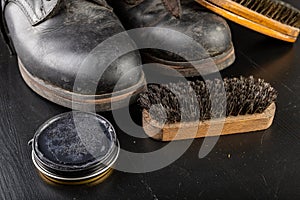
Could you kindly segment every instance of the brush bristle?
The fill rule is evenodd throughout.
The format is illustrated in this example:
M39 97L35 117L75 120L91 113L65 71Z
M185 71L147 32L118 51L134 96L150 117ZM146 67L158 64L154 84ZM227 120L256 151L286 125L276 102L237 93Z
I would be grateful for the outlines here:
M300 28L300 11L287 4L279 1L273 0L232 0L252 10L265 16L280 22L284 24L298 28Z
M184 121L190 122L199 120L201 121L224 116L232 116L261 113L267 109L277 98L277 93L273 87L262 79L254 79L252 76L248 78L242 77L222 80L218 79L204 82L199 80L191 82L186 82L170 83L165 85L151 84L148 85L148 90L140 95L140 97L138 101L142 109L146 109L157 122L166 123L174 123ZM218 109L212 113L212 104L220 106L213 106L213 107ZM210 98L212 94L214 98L212 102ZM226 109L222 109L222 105L226 106ZM225 90L225 94L221 92Z

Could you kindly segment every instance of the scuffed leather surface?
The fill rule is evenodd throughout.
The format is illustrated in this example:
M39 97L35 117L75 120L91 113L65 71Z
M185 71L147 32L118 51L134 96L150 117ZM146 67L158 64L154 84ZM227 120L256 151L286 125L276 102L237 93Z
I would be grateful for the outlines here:
M109 37L125 30L111 9L93 2L83 0L61 1L60 8L54 16L35 26L33 26L19 6L14 3L8 3L5 9L5 16L8 26L9 31L19 58L30 73L34 76L43 80L48 83L69 91L73 91L74 81L81 63L96 46ZM138 52L134 52L123 56L114 62L105 72L100 81L97 90L97 94L105 94L113 91L114 86L120 78L126 74L126 81L121 82L119 90L125 89L137 83L141 79L142 72L140 67L141 63ZM78 91L83 94L89 94L93 91L86 90ZM129 36L127 43L134 45ZM86 76L87 84L90 80ZM102 59L100 54L98 59ZM100 68L104 66L97 66Z
M161 0L145 0L133 6L128 4L123 0L109 0L108 3L114 8L114 12L116 13L127 29L147 27L156 27L167 28L178 31L189 36L201 45L205 51L200 51L197 56L193 56L192 60L200 60L208 57L209 56L216 56L223 53L231 48L232 45L231 40L231 33L229 27L224 19L208 11L192 0L181 0L182 10L182 15L180 19L173 16L168 12L166 10ZM158 50L149 50L148 52L154 56L165 60L176 61L183 61L185 60L172 53ZM169 39L165 43L169 46L175 46L172 44L180 43L180 38L170 35ZM150 38L157 38L157 41L162 41L159 34L154 33L155 35ZM186 44L185 47L194 46L194 44ZM189 51L189 47L181 50L184 51Z

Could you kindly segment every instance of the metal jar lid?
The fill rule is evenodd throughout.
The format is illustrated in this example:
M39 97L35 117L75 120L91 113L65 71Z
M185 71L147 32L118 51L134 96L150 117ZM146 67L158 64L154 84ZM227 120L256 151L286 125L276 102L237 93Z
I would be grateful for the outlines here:
M61 114L52 118L43 124L36 132L32 141L32 159L35 166L45 177L53 181L63 183L70 183L74 182L81 183L86 183L90 180L94 180L98 177L100 177L108 172L116 161L118 157L120 149L119 143L116 137L116 133L110 122L101 116L96 114L76 111Z

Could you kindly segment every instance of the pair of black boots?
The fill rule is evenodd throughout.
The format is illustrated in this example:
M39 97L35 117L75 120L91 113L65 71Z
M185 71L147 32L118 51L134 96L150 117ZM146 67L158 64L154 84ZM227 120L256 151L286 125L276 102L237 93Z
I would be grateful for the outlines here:
M129 52L119 57L112 62L107 61L107 55L103 54L104 50L93 50L100 44L112 36L125 31L124 27L127 29L148 27L165 28L183 33L189 36L203 47L207 53L199 51L193 58L198 68L205 67L206 61L212 58L220 70L232 64L235 57L229 27L223 19L207 11L192 0L182 0L181 4L176 0L112 0L108 1L102 0L8 0L1 0L1 29L4 37L12 50L16 51L22 76L27 84L36 92L42 96L58 104L76 109L81 109L87 105L96 105L96 110L101 111L118 108L128 104L128 99L135 96L145 88L146 83L141 66L141 59L138 51ZM168 68L177 70L185 76L197 76L197 70L185 59L173 53L162 50L149 49L144 52L146 57L163 69ZM165 33L158 31L151 31L147 33L155 42L163 40L163 45L170 46L184 42L172 34L176 32L168 32L169 36L163 35ZM123 35L122 43L133 49L135 44L128 35ZM104 48L117 53L119 49L111 43ZM98 71L102 71L98 81L89 76ZM103 61L109 64L107 68L92 59ZM188 47L195 44L183 44ZM80 78L77 77L80 70ZM116 106L111 107L112 103Z

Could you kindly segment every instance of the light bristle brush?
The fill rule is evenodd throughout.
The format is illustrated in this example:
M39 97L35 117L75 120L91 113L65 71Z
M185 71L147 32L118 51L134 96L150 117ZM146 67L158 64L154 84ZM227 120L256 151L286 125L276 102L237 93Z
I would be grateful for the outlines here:
M300 22L300 11L294 7L287 3L277 0L195 0L203 6L224 17L228 19L253 30L261 33L284 41L291 42L295 42L299 34Z
M218 79L204 82L200 81L171 83L165 85L149 84L147 91L141 94L138 101L143 111L143 127L147 135L155 139L165 141L170 141L174 139L184 139L205 137L210 126L219 125L224 122L222 133L216 131L213 135L223 135L264 130L270 127L274 118L276 108L275 103L277 96L276 90L268 83L261 79L256 79L252 77L246 78L242 77L222 80ZM212 102L217 105L226 105L226 109L222 109L212 114ZM217 95L216 99L211 101L210 96L211 92ZM222 87L225 91L225 95L218 96L222 91ZM185 128L184 133L178 132L179 128ZM222 116L226 116L225 121L219 120ZM195 136L195 127L198 133ZM214 119L210 120L213 114ZM179 104L184 101L184 105Z

